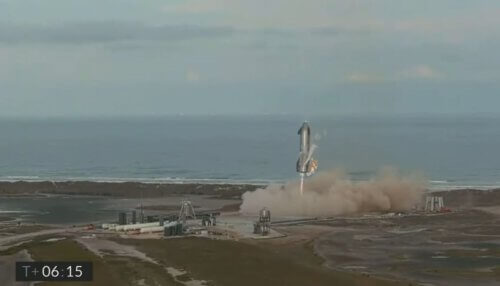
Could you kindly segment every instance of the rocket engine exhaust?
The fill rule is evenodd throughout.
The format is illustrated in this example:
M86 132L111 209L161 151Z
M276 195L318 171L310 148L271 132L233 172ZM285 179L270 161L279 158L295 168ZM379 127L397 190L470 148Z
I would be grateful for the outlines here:
M317 174L312 178L304 182L304 187L308 190L301 195L299 191L300 183L296 180L289 181L285 185L273 184L255 191L249 191L243 194L243 202L240 208L240 212L246 214L256 213L265 205L277 216L293 216L326 217L341 215L357 214L378 211L405 211L409 210L421 201L426 189L426 180L417 173L412 173L403 175L395 170L389 168L380 170L379 174L366 181L353 181L344 172L337 170L324 171Z

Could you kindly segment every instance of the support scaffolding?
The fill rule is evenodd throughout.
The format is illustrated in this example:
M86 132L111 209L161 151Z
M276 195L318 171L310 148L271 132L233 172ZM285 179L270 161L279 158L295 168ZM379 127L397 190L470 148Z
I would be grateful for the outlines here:
M443 197L433 196L429 196L427 197L426 198L425 211L428 212L437 212L441 211L444 207Z
M178 220L178 222L182 222L185 226L186 224L187 219L196 219L196 214L193 206L191 202L189 201L182 201L181 205L181 209L179 213Z
M256 234L260 234L264 236L269 234L270 230L271 220L271 215L270 211L266 208L264 208L260 210L259 215L259 220L255 223L254 224L254 233Z

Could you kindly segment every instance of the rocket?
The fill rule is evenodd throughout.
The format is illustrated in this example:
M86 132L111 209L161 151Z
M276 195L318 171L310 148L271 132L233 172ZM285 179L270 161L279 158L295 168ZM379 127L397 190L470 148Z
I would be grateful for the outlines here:
M317 161L312 158L312 156L315 146L311 144L310 140L311 134L310 127L308 123L304 122L301 127L298 131L298 135L300 136L300 150L299 157L297 162L296 167L297 172L302 174L311 175L317 168Z

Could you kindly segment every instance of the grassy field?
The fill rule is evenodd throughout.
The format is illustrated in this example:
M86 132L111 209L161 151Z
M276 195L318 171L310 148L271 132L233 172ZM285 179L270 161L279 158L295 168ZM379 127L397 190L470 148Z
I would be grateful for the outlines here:
M13 219L12 217L4 216L0 216L0 222L9 221L13 220Z
M2 226L0 229L0 233L8 233L9 235L30 233L53 228L53 227L48 226L44 225L30 224L32 225L24 224L19 226L14 224L12 225Z
M172 285L177 286L181 284L175 282L171 276L167 274L164 268L158 265L141 261L130 257L110 256L106 256L102 258L89 251L75 241L70 239L54 242L45 242L35 241L9 250L8 252L0 253L0 255L7 254L18 251L23 248L28 250L34 260L39 261L93 261L94 280L92 283L86 282L46 282L36 285L51 286L58 286L67 285L71 286L86 285L100 286L129 285Z
M87 282L78 283L46 282L39 285L53 285L95 285L99 286L128 285L182 285L165 271L165 267L171 267L188 272L176 278L181 281L188 281L192 279L208 281L208 285L231 286L275 285L300 286L304 285L381 286L390 286L409 285L409 282L399 282L386 280L364 274L345 273L329 270L321 266L322 260L313 254L311 243L303 243L277 246L271 243L244 242L190 238L159 240L114 239L119 243L132 245L160 263L160 265L146 262L133 258L113 255L97 256L72 239L67 239L55 242L43 242L41 237L34 241L0 252L0 255L15 253L22 249L27 249L34 259L38 261L92 261L94 266L94 280L91 284Z
M264 246L254 244L231 241L214 240L197 238L186 238L182 239L156 240L117 240L121 243L134 245L138 249L162 264L171 266L188 271L188 275L194 278L207 281L212 285L232 286L277 285L297 286L308 285L379 286L408 285L408 283L389 281L363 275L337 272L326 269L320 265L321 260L313 255L309 245L295 249L291 249L278 247L274 249L268 245Z

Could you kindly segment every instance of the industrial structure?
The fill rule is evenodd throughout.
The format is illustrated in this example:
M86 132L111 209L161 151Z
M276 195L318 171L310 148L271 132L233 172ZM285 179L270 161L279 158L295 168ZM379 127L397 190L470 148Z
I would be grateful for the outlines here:
M127 223L127 216L125 212L120 212L118 215L118 224L121 225L126 225Z
M176 236L183 235L184 233L183 224L178 222L168 223L163 229L165 238L166 237L171 236Z
M132 224L136 224L137 222L137 217L136 212L134 209L131 213L131 222Z
M437 196L428 196L426 197L425 210L427 212L439 212L443 210L444 208L444 204L443 197Z
M254 223L254 234L260 234L264 236L268 235L270 231L271 219L271 215L270 210L264 207L264 208L260 210L259 215L259 219L258 221Z
M102 229L113 231L122 232L127 235L161 233L165 236L177 236L187 234L207 233L207 228L216 225L216 217L220 215L220 211L201 211L196 213L192 204L190 201L181 201L179 213L169 213L158 215L146 215L146 222L140 222L144 219L137 220L137 213L135 209L130 212L131 219L127 221L127 212L118 212L118 219L117 223L106 223L102 224ZM145 217L141 211L140 218Z
M193 206L191 202L189 201L182 201L181 203L181 207L178 218L178 221L184 223L182 224L186 224L187 219L196 219L196 214Z
M203 215L202 218L202 226L216 226L216 215L214 214L209 214L207 215Z

